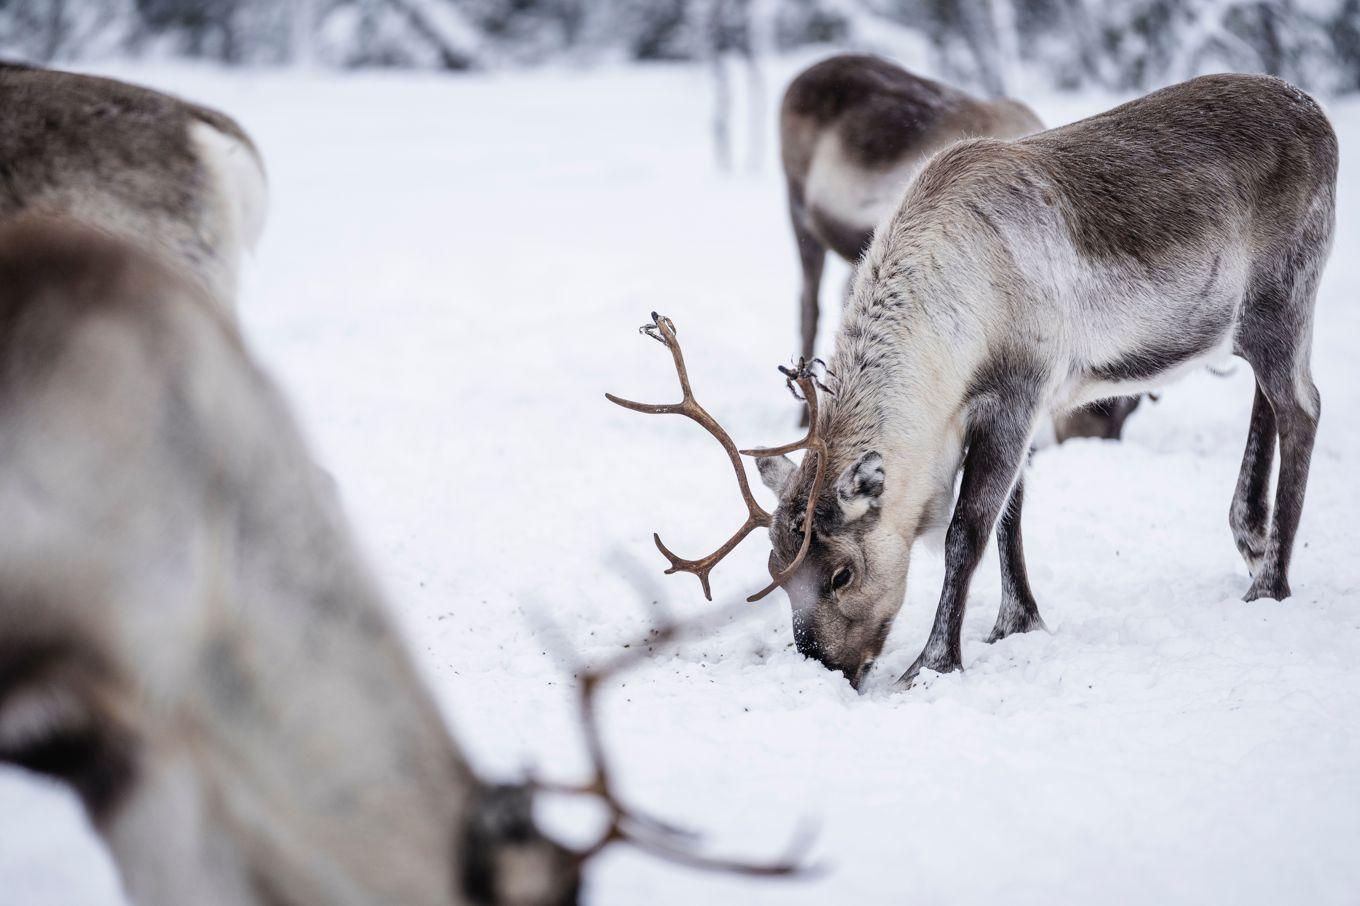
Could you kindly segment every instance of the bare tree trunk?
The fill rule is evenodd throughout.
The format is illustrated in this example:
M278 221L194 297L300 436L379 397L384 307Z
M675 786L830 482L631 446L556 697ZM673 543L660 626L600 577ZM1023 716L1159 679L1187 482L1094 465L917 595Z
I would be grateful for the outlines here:
M1102 87L1110 87L1095 52L1097 46L1095 25L1083 0L1066 0L1064 7L1066 18L1074 34L1078 61L1084 78Z
M457 48L451 46L442 36L417 3L406 0L387 0L391 7L401 13L416 32L427 41L439 56L441 68L452 70L463 70L471 67L473 61Z
M291 0L290 34L289 39L291 60L294 66L305 69L311 68L314 64L314 30L316 26L316 7L315 0Z
M731 122L731 89L726 67L722 54L714 50L711 57L711 64L714 88L714 100L712 126L715 160L719 168L724 171L730 171L732 163Z
M746 58L748 121L749 138L747 150L747 169L751 172L758 172L762 166L765 154L766 122L766 99L765 84L762 62L770 53L774 43L775 7L771 0L750 0L746 7L747 19L745 53Z
M973 58L977 75L983 90L989 97L999 97L1005 94L1005 86L1000 64L1000 48L992 10L992 0L962 0L958 7L960 30Z
M723 54L723 37L726 0L710 0L699 7L702 46L701 51L708 61L713 81L713 103L711 124L715 161L720 170L727 171L731 169L733 157L731 128L732 110L731 86Z
M47 11L46 20L43 25L42 46L40 53L40 58L43 62L50 63L56 58L61 49L65 34L67 9L65 0L49 0L50 4Z
M1019 12L1016 7L1017 0L992 0L989 18L998 49L998 66L1004 91L1007 85L1014 91L1014 85L1021 61L1019 26Z

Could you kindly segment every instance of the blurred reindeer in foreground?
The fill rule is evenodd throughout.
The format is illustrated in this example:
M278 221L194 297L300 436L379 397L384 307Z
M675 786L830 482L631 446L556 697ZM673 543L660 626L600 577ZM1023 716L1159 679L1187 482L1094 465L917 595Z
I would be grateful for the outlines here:
M452 741L360 557L332 487L322 477L277 390L250 358L232 321L198 286L139 249L78 225L22 217L0 228L0 503L9 517L0 542L0 759L63 780L75 790L115 860L130 898L142 906L321 906L325 904L569 904L577 902L584 862L609 843L621 841L687 865L759 874L791 874L793 859L762 866L706 858L688 839L620 804L600 744L594 695L601 683L640 654L582 677L582 716L596 773L586 785L489 785L477 777ZM596 845L575 852L542 836L531 817L534 794L541 791L595 796L607 807L608 827Z
M241 127L225 114L157 92L114 80L0 62L0 105L6 113L0 121L0 219L30 213L66 218L134 242L172 266L183 269L229 311L235 302L241 255L254 247L263 228L267 205L267 187L260 153Z

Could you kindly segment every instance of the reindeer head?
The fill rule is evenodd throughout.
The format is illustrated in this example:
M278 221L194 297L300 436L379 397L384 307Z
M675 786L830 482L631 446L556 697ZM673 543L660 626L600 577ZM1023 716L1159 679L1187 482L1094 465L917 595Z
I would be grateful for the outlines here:
M812 468L800 468L785 456L758 459L762 480L780 498L769 529L772 547L770 562L771 573L789 572L782 584L791 601L794 639L799 652L843 673L857 689L881 649L904 596L909 551L896 531L879 519L886 481L883 458L877 451L864 452L842 469L834 480L814 496ZM814 500L810 541L806 536L808 500ZM808 547L800 562L797 557L806 540Z
M829 451L822 434L818 390L829 393L818 377L818 363L799 362L795 368L781 368L789 387L808 407L808 433L803 439L780 447L738 450L731 438L695 400L672 322L654 313L642 332L670 348L681 386L682 400L675 404L641 404L607 394L609 400L628 409L653 414L681 414L699 423L721 443L732 464L749 516L736 533L716 551L695 561L676 556L654 535L655 544L671 564L666 574L682 571L697 574L707 598L712 599L708 573L756 527L768 527L773 546L769 567L773 582L747 599L756 602L778 586L786 589L792 605L795 642L802 653L846 674L856 688L879 652L904 595L909 544L877 519L886 482L882 457L874 451L864 452L827 486ZM772 515L755 503L739 456L754 456L765 484L779 495L780 504ZM801 468L787 458L788 452L806 450Z

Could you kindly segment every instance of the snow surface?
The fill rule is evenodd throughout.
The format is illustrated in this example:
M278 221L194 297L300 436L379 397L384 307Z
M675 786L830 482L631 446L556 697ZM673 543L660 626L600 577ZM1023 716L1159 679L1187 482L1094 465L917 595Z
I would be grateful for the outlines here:
M606 404L603 391L659 401L675 395L666 352L634 332L654 308L676 319L699 395L745 446L793 437L796 411L773 368L793 351L796 271L772 140L763 172L722 175L711 165L706 74L688 67L461 76L240 73L162 67L116 71L231 111L260 142L271 174L271 215L242 301L249 340L288 390L345 500L455 731L485 773L510 777L531 763L567 778L584 768L566 679L531 616L546 613L588 662L642 636L661 608L680 615L709 611L692 576L661 578L653 528L681 553L707 551L734 530L743 513L717 445L689 422L631 414ZM1360 505L1360 258L1360 102L1332 104L1343 153L1338 246L1323 284L1314 361L1324 412L1287 603L1239 601L1249 582L1226 523L1253 394L1246 364L1225 378L1196 374L1133 416L1123 443L1076 442L1037 455L1027 481L1025 533L1032 578L1050 631L984 644L1000 595L994 556L979 570L964 631L965 670L902 694L888 688L923 645L941 583L939 552L918 546L906 605L865 695L794 651L782 594L627 676L605 699L609 744L633 801L706 833L715 852L773 855L804 820L816 827L819 878L770 883L680 870L624 849L607 852L589 872L590 904L784 903L1360 903L1360 581L1353 518ZM27 906L122 903L115 874L67 793L9 769L0 773L0 903ZM754 538L713 576L718 596L736 597L764 583L765 542ZM1104 109L1113 98L1030 98L1051 125ZM588 837L594 815L559 805L546 816L566 837ZM824 290L833 310L846 269L833 268Z

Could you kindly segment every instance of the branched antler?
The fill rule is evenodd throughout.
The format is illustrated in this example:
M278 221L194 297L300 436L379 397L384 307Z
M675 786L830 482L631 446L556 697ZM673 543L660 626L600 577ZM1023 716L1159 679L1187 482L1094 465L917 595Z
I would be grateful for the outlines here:
M753 602L759 600L788 580L802 563L810 547L816 503L824 485L828 455L827 445L820 432L818 389L826 390L816 375L816 366L820 360L809 363L801 358L795 368L778 368L786 377L786 384L793 393L796 386L808 408L808 432L803 439L778 447L739 451L744 455L760 458L778 456L802 449L816 457L814 476L804 513L800 548L791 562L781 571L775 574L770 585L746 599Z
M768 862L752 862L709 855L702 852L694 845L699 835L627 806L617 792L610 763L603 744L597 700L600 689L617 675L649 656L657 646L666 645L712 621L711 617L705 620L669 624L653 631L644 643L633 645L602 667L578 670L578 704L584 741L592 766L593 777L584 784L572 785L530 780L530 789L552 793L595 797L605 808L609 816L608 826L597 842L576 853L582 863L615 842L631 845L660 858L695 868L756 876L788 876L806 874L811 870L802 863L812 840L805 828L799 831L781 856ZM724 609L717 616L727 616L731 609Z
M712 600L709 575L713 567L731 552L748 535L758 527L769 527L773 517L759 505L752 494L739 451L730 436L708 412L695 400L673 324L670 319L652 312L652 323L641 327L639 331L666 345L672 354L682 393L681 402L673 404L643 404L606 393L607 400L625 408L649 414L680 414L698 423L717 439L731 462L747 512L747 518L735 534L713 553L696 560L689 560L677 556L663 543L658 534L652 536L657 547L670 564L666 574L684 571L697 575L707 600Z
M780 447L739 450L729 435L694 398L673 321L652 311L652 323L640 327L640 332L666 345L671 352L682 392L682 401L672 404L644 404L605 394L608 400L625 408L649 414L680 414L698 423L717 439L731 462L748 515L741 527L717 551L696 560L688 560L675 555L654 532L654 543L670 564L666 574L684 571L699 577L706 599L712 600L709 576L713 567L723 559L757 527L769 527L773 517L758 504L752 494L741 455L759 458L782 455L801 449L816 457L814 479L804 517L801 546L797 555L782 571L774 574L771 584L747 598L751 603L760 600L791 577L806 556L811 540L815 502L824 484L828 448L820 434L818 388L829 393L818 377L818 370L825 367L821 360L806 361L801 358L794 368L780 367L790 391L807 404L809 419L808 433L803 439Z

